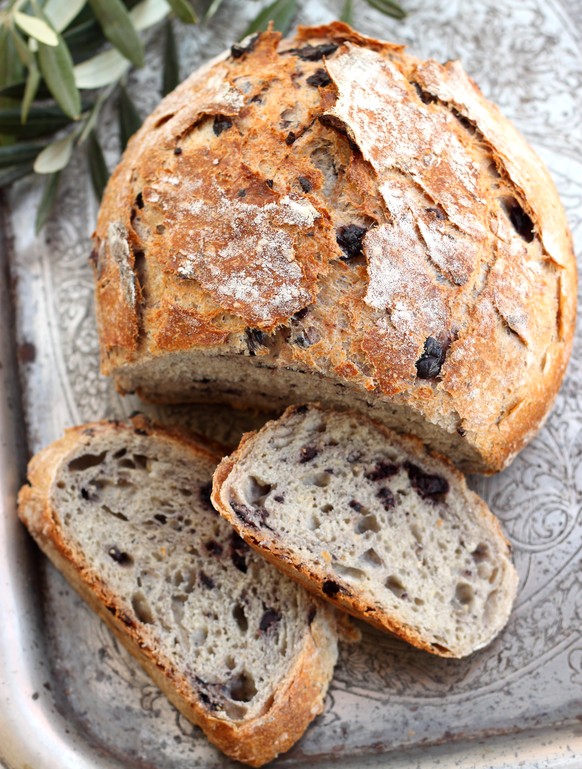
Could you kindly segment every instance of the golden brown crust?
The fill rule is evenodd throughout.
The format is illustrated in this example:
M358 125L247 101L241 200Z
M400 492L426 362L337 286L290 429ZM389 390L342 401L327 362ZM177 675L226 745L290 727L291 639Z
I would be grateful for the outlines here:
M463 466L467 470L492 472L503 468L540 426L557 394L571 350L576 309L576 269L565 215L548 172L515 128L483 96L457 63L422 62L406 54L403 47L361 36L342 23L301 29L291 41L270 31L251 41L242 56L225 56L189 78L154 111L131 142L106 191L95 235L97 298L103 371L148 397L163 398L163 387L149 388L147 372L166 364L177 350L190 353L193 368L208 354L250 354L276 368L298 368L333 380L370 404L402 403L426 421L460 436L476 460ZM445 358L438 373L429 380L419 378L417 365L429 338L436 339ZM363 228L362 252L347 255L337 238L347 224ZM246 329L266 338L259 350L247 348Z
M392 634L419 648L443 657L458 657L459 655L440 645L430 642L414 628L404 624L381 608L364 601L359 595L346 587L330 596L323 590L329 576L324 569L297 559L296 553L279 538L262 533L260 529L247 527L234 515L226 497L226 490L231 473L252 451L256 436L276 428L297 411L298 406L290 406L278 420L268 422L259 430L246 433L233 453L223 458L214 473L211 499L214 506L237 530L247 543L284 573L298 582L315 595L348 613L384 631ZM481 519L489 528L493 537L505 545L510 553L510 545L497 518L493 515L485 503L475 494L467 489L464 476L444 457L433 452L431 456L446 466L449 474L471 499L471 505ZM399 440L406 444L408 453L422 456L427 452L422 442L413 436L400 436ZM356 413L351 413L354 419L370 422L385 438L388 445L394 440L394 434L379 423L368 420ZM517 575L513 570L508 579L508 584L512 584L514 593L517 585ZM317 408L320 404L312 404Z
M325 694L333 672L336 636L332 615L318 610L302 649L264 712L255 718L240 723L223 720L204 707L183 671L175 669L158 651L144 624L137 625L125 612L122 601L108 590L84 559L61 535L57 513L50 505L50 490L59 467L71 452L98 431L129 430L125 423L100 422L69 429L63 437L36 455L29 464L29 485L22 487L18 500L18 514L42 550L92 608L106 623L174 705L189 719L201 727L211 742L232 758L252 766L261 766L288 749L299 739L315 716L323 710ZM204 443L178 429L170 429L153 426L143 417L137 416L129 429L154 434L158 440L179 442L182 448L190 450L194 458L202 456L217 462L224 453L220 446L204 439Z

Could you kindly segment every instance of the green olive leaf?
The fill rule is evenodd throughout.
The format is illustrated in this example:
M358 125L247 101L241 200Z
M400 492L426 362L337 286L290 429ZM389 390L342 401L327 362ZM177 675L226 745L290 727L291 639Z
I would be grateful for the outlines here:
M38 106L33 104L30 108L26 124L22 125L21 120L21 106L15 106L0 108L0 134L11 136L21 140L27 140L52 134L70 124L72 119L64 114L60 108L55 106Z
M101 146L94 130L89 134L88 151L88 155L90 174L94 191L98 200L101 200L105 188L109 177L109 173L106 165Z
M81 99L75 81L72 59L68 48L60 37L58 47L50 47L43 44L39 44L38 60L41 73L51 93L65 114L75 120L79 118L81 109Z
M167 0L172 10L178 19L183 22L189 24L193 24L197 23L198 19L196 14L189 1L187 0ZM218 0L219 3L222 0ZM208 18L207 14L206 18Z
M0 87L3 88L19 81L23 76L24 71L14 43L14 39L8 27L0 25Z
M120 141L122 152L126 147L128 142L131 137L141 126L142 120L134 104L125 88L121 85L119 94L118 105L119 129Z
M29 67L34 59L34 55L28 45L15 28L11 28L10 33L19 59L22 65L26 67Z
M224 0L213 0L207 10L205 16L205 21L209 21L215 14L219 8L223 1Z
M56 33L47 22L43 19L23 13L19 11L14 11L12 16L16 25L28 35L44 45L51 47L56 47L59 41Z
M54 29L58 32L64 31L78 15L86 4L87 0L48 0L43 8L44 13Z
M340 16L340 20L350 25L353 25L353 0L345 0L341 15Z
M130 16L121 0L89 0L92 9L103 30L105 36L120 53L133 64L139 67L143 66L144 60L144 47Z
M266 30L270 21L273 21L275 29L280 31L284 34L287 32L298 9L297 0L277 0L268 6L261 12L258 15L245 31L243 38L255 33Z
M50 144L44 148L36 158L33 169L36 174L52 174L65 168L69 161L71 156L74 143L76 136L76 132L72 132L66 136Z
M165 23L164 38L163 73L162 84L162 94L165 95L174 90L180 82L180 77L178 51L172 24L170 20Z
M0 147L0 169L7 169L14 166L28 165L33 162L38 155L43 149L44 145L35 143L20 142L7 147Z
M22 100L21 111L21 123L25 125L31 105L37 94L41 78L39 70L35 60L33 57L29 70L25 88Z
M103 87L119 80L130 67L130 62L120 53L115 49L109 49L79 64L74 67L74 77L77 88L82 89L94 89Z
M167 17L170 11L170 7L166 0L143 0L139 4L135 5L129 13L131 19L136 30L141 31L146 29L156 24L166 17Z
M392 0L365 0L372 7L391 17L398 19L404 19L407 15L400 5Z
M44 189L37 210L35 220L35 233L38 234L48 219L54 208L57 198L60 176L60 171L52 174L46 179Z

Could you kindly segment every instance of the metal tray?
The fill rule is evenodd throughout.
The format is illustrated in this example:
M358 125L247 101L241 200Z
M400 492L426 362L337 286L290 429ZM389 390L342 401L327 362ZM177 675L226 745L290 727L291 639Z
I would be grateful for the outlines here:
M180 717L98 620L39 553L15 518L15 494L23 478L27 455L59 436L65 426L105 416L125 416L136 402L118 397L98 372L98 349L92 307L92 278L86 262L96 209L82 157L65 174L57 213L38 239L33 234L34 209L40 192L31 180L18 185L3 211L0 257L0 765L12 769L184 769L226 767L233 765L208 744L200 731ZM582 396L578 387L582 363L582 340L578 334L568 375L552 414L541 433L504 474L472 482L502 520L514 547L521 582L517 604L505 632L489 647L463 661L437 659L368 629L359 645L344 645L325 709L300 742L276 765L407 768L582 767ZM582 238L582 0L506 0L502 7L494 0L408 0L409 18L403 23L388 19L361 2L355 3L357 27L363 32L407 43L416 55L461 59L485 92L517 123L549 165L567 208L580 253ZM225 2L212 27L181 32L184 72L228 46L259 8L256 3ZM206 433L234 441L250 421L225 409L193 408L155 411L159 419L186 420ZM132 76L131 91L145 115L158 100L160 53L154 46L147 68ZM304 2L300 22L319 23L338 15L342 2ZM107 113L100 130L110 168L117 159L114 118Z

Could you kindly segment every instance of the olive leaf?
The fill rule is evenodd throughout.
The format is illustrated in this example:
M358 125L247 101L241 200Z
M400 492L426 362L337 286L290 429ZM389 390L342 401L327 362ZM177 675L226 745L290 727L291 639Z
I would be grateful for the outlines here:
M21 122L22 124L26 123L31 105L37 94L41 78L39 70L35 59L33 59L30 66L21 105Z
M129 15L136 30L140 31L148 28L159 22L167 16L170 10L167 0L143 0L139 4L135 5L129 13Z
M80 95L75 84L73 69L73 62L68 48L61 36L57 34L57 46L50 46L40 42L38 49L38 61L40 70L49 90L65 114L75 120L80 117L81 107ZM37 8L37 14L42 14L41 8Z
M165 23L164 38L163 74L162 83L162 94L165 95L173 91L180 81L179 63L177 46L172 24L170 20Z
M33 162L38 155L43 149L45 145L34 143L28 143L20 142L7 147L0 147L0 169L7 169L13 166L27 165Z
M10 31L13 43L20 61L23 66L30 67L32 62L34 61L34 55L28 45L15 28L11 28Z
M196 14L189 1L187 0L167 0L172 10L178 19L183 22L189 24L193 24L197 23L198 19Z
M59 41L56 33L44 19L29 15L18 11L14 11L12 17L16 25L28 35L44 45L51 47L56 47Z
M76 135L75 131L66 136L50 144L44 148L36 158L33 169L38 174L51 174L59 171L66 167L70 159Z
M218 10L223 1L224 0L213 0L207 10L205 14L205 21L209 21L215 14Z
M21 106L9 107L0 109L0 134L12 136L20 140L27 140L52 134L71 123L71 118L64 114L60 108L49 106L38 106L32 105L30 109L26 124L22 125L21 120Z
M35 220L35 233L38 234L48 219L53 209L56 202L60 177L60 170L47 177L41 198L37 210Z
M20 59L16 50L13 37L10 30L5 26L0 26L0 87L5 87L21 80L23 76L23 68Z
M369 5L387 15L397 19L404 19L407 15L400 5L392 0L365 0Z
M86 4L87 0L48 0L43 8L44 13L54 29L58 32L65 30L78 15Z
M275 29L279 30L285 34L291 25L293 19L297 12L298 8L297 0L277 0L262 11L258 15L245 31L243 38L255 33L266 30L270 21L273 21Z
M102 196L109 177L109 173L106 165L101 146L94 130L89 134L88 150L89 170L94 191L99 201Z
M141 126L142 120L134 104L125 88L121 85L119 93L118 105L119 121L119 131L120 141L122 152L126 147L128 142L131 137Z
M63 38L69 49L76 64L92 57L100 50L105 40L102 29L94 19L89 19L74 26L64 31Z
M345 0L345 2L340 16L340 20L350 25L353 25L353 0Z
M76 85L78 89L94 89L103 87L119 80L129 69L130 63L124 56L115 49L111 48L79 64L74 67L74 76Z
M105 36L123 56L136 66L141 67L144 62L144 51L143 44L126 9L121 0L89 0L92 9L103 30Z

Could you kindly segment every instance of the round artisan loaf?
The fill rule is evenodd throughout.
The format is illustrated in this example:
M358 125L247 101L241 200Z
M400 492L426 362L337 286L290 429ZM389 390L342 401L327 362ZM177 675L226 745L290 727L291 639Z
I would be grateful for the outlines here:
M120 391L136 391L146 399L169 402L213 400L271 410L310 399L367 412L392 427L414 433L468 471L493 472L505 466L540 426L560 385L571 348L575 313L575 264L566 218L547 170L514 127L483 96L458 63L423 62L405 53L402 47L361 36L342 23L300 30L293 40L270 31L247 40L191 76L159 105L130 143L106 190L97 226L93 254L103 371L114 376Z

